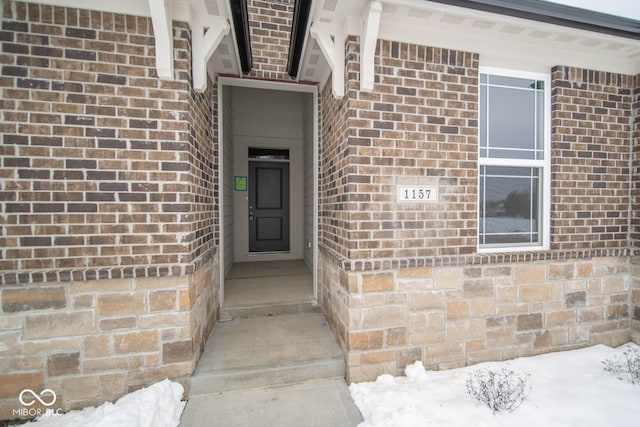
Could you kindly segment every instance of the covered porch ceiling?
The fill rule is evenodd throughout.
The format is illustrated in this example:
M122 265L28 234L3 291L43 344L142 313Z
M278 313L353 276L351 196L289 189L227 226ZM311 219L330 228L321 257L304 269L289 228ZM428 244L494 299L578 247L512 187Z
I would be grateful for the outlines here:
M536 0L373 0L315 0L311 2L307 23L307 36L300 51L299 69L295 70L300 80L325 82L333 69L334 96L341 97L344 56L344 40L349 36L359 36L361 44L361 90L373 89L373 66L376 39L382 39L479 53L482 65L507 68L520 68L532 71L547 71L557 64L633 75L640 72L640 21Z

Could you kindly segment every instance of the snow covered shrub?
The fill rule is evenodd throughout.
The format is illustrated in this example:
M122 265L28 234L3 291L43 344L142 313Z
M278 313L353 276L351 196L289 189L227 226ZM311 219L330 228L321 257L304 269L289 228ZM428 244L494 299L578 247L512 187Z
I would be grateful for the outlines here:
M495 413L502 410L512 411L519 407L529 394L531 390L530 378L530 374L520 374L506 368L502 368L498 370L487 368L477 369L467 376L466 387L467 393L476 399L484 403Z
M637 346L623 350L622 355L617 355L612 359L607 359L601 362L604 364L604 370L613 374L619 379L624 381L628 381L634 384L640 384L640 350Z

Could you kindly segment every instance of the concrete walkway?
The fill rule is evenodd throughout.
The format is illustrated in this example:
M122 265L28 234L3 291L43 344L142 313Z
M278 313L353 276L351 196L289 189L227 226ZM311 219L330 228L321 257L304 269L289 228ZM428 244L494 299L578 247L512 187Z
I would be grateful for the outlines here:
M338 427L353 427L362 422L361 414L351 399L346 383L343 379L332 379L279 387L266 387L231 392L201 395L190 397L181 420L180 427L222 426L227 427L300 427L315 426Z
M344 357L321 313L310 302L310 273L302 261L267 263L246 263L244 269L234 265L224 286L233 297L230 304L223 309L232 320L216 324L191 380L189 399L181 420L180 427L203 426L244 426L251 427L322 426L349 427L358 425L363 419L351 398L345 380Z

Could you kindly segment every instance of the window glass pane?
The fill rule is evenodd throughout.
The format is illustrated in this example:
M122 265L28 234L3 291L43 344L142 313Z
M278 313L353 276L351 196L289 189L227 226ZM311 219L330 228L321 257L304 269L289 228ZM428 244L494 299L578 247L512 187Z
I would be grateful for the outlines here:
M481 157L488 158L504 158L534 160L543 159L544 118L544 82L528 79L489 75L480 75L486 77L486 84L481 77L480 92L480 139Z
M540 244L539 226L540 204L540 178L541 172L538 168L516 167L498 167L480 166L480 214L479 235L481 244L507 244L511 243L530 244Z
M491 148L513 149L511 152L502 150L494 154L492 149L489 157L529 159L533 158L535 147L535 120L536 116L535 101L535 92L498 87L489 87L488 112L488 143Z

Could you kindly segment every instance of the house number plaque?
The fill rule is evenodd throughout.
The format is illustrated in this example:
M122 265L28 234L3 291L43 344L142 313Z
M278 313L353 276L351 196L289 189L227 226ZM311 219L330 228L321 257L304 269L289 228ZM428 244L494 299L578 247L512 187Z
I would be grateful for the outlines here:
M430 186L397 186L397 201L400 202L437 202L438 198L438 188Z

